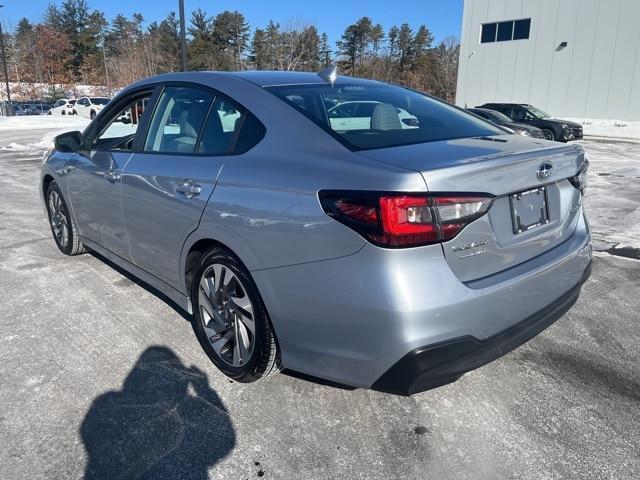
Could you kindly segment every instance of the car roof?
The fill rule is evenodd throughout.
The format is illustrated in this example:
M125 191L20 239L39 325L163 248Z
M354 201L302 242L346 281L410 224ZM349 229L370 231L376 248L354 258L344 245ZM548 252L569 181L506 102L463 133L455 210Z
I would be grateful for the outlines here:
M327 84L327 82L316 73L310 72L288 71L238 71L236 72L227 72L228 75L243 79L262 87L278 86L283 85L314 84ZM382 83L377 81L345 76L338 76L336 80L335 84L365 85L378 84Z
M498 106L502 105L503 106L515 105L518 106L529 107L532 105L523 103L503 102L489 102L474 108L482 108L485 106L493 105Z

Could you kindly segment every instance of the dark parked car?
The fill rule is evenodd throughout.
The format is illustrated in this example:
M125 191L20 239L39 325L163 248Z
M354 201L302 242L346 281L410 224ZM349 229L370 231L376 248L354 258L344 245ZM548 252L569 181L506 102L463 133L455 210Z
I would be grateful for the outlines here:
M545 138L542 130L536 127L522 123L513 122L510 118L496 110L484 108L468 108L467 111L479 116L497 125L505 127L517 134L537 138Z
M509 117L512 121L534 126L541 129L546 139L564 142L583 138L583 130L581 125L577 123L551 117L550 115L539 109L529 104L505 103L486 103L476 108L490 109L498 111Z

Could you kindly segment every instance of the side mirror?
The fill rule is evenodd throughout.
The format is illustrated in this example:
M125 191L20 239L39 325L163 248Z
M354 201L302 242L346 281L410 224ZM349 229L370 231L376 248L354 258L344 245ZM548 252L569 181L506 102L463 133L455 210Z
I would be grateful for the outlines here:
M82 147L83 143L83 138L81 132L77 131L72 131L61 134L56 137L54 142L56 150L63 152L74 152L78 150Z

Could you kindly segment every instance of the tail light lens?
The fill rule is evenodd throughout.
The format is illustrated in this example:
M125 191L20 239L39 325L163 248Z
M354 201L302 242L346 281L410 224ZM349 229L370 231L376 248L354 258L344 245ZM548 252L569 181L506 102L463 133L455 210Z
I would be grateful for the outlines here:
M577 172L576 176L569 178L569 180L575 188L579 190L583 196L585 194L587 186L587 173L590 163L586 158Z
M491 195L466 194L446 195L432 194L426 195L386 193L321 191L319 195L322 206L327 214L356 231L373 243L387 247L410 247L437 243L452 239L468 224L486 213L491 205L492 199Z

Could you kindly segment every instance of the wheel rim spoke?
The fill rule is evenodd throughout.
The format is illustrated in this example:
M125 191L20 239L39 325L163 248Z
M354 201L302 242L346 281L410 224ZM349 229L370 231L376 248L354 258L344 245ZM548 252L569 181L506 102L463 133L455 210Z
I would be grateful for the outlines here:
M209 338L211 345L214 350L216 354L222 358L224 358L222 350L229 344L233 337L233 331L229 331L221 335L216 335Z
M214 263L204 271L200 281L198 299L200 307L201 323L215 354L226 363L236 368L246 364L251 357L253 351L255 334L254 307L241 280L232 269L222 264Z

